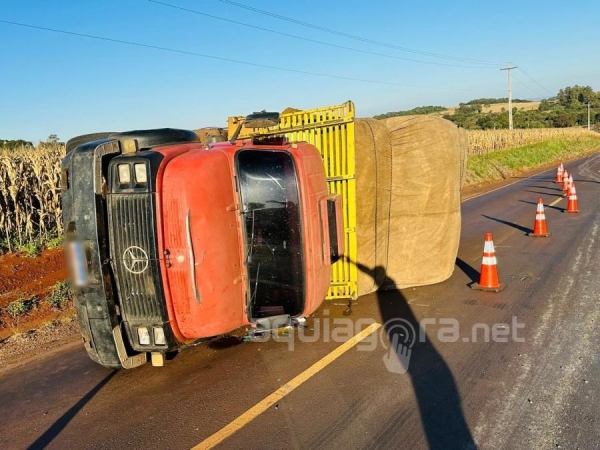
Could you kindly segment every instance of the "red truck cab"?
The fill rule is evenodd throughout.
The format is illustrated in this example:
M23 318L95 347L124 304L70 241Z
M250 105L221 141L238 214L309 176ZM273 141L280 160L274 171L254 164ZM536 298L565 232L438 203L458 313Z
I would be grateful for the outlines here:
M191 131L165 129L105 134L91 142L77 137L62 163L63 189L62 196L69 262L77 296L76 307L86 349L96 362L109 367L134 367L146 362L148 353L153 356L153 363L161 364L164 353L199 339L220 335L248 325L260 333L313 313L324 299L330 282L331 264L343 253L340 197L328 193L322 158L316 148L304 142L289 143L281 139L263 141L254 139L220 143L207 147L199 143Z

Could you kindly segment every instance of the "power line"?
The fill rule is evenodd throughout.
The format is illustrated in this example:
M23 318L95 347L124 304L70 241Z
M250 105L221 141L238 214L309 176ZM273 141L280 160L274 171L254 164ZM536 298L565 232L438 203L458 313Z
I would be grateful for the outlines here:
M230 0L218 0L218 1L240 8L252 11L259 14L265 15L306 27L355 40L375 45L394 49L406 52L424 55L437 58L481 64L497 67L504 65L501 63L490 61L466 58L458 57L413 49L383 42L331 29L277 14L246 5Z
M529 90L540 96L540 98L545 98L546 96L537 90L532 88L531 86L521 80L514 74L513 75L513 79L518 83L524 86Z
M556 94L552 92L539 83L535 80L521 67L520 66L520 71L526 76L534 83L541 88L552 95L554 95Z
M148 0L149 2L182 11L214 19L258 30L304 41L360 53L373 55L387 58L441 66L480 69L491 69L492 67L452 64L443 63L432 61L427 61L411 58L397 56L364 50L336 44L278 31L238 21L221 17L195 10L156 0Z
M198 57L263 68L267 69L294 73L313 76L374 84L403 87L457 91L473 91L478 89L471 89L450 88L416 85L411 85L377 80L373 80L321 73L268 65L212 55L160 46L100 36L34 25L0 19L0 23L63 34L132 46Z

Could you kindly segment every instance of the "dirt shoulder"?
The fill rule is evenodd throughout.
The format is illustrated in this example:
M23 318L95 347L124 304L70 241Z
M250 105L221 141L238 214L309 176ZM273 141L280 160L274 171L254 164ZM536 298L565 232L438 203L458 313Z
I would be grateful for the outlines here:
M40 327L47 322L60 319L72 309L72 303L66 283L67 273L63 249L46 250L36 257L29 257L25 254L7 254L0 257L0 340L12 335L27 332Z
M66 284L67 273L63 251L59 249L47 250L35 257L28 257L24 254L9 254L0 256L0 373L39 355L78 341L80 336L73 306Z
M74 314L54 321L48 321L39 327L25 332L11 335L0 340L0 374L16 367L20 366L37 357L58 351L66 347L80 345L81 337L78 324Z

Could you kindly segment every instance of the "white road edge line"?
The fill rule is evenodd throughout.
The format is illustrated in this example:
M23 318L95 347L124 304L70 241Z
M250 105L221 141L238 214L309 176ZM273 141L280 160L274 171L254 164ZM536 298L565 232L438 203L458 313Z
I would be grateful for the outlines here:
M549 172L554 169L549 169L547 170L539 173L533 174L528 177L524 178L522 178L509 184L504 185L489 191L483 192L468 198L461 200L461 204L468 201L479 197L496 191L513 185L522 181L528 180L528 179L545 174L547 172Z

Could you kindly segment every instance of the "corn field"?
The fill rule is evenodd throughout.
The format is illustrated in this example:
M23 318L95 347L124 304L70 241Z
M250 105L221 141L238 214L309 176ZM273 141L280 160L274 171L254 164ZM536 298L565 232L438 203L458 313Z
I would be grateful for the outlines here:
M62 233L60 197L60 160L66 152L63 145L42 144L35 148L29 147L23 147L11 150L0 149L0 247L4 246L9 251L13 251L16 245L23 245L29 242L45 242Z
M468 155L479 155L501 150L520 147L557 138L587 136L592 135L597 136L599 134L582 128L539 128L541 129L493 130L468 130Z
M12 251L18 246L33 242L44 242L63 233L60 200L60 160L66 151L63 145L54 145L42 144L35 148L27 147L11 150L0 149L0 247ZM536 129L468 131L469 155L477 155L505 149L514 148L555 138L599 135L580 128L565 128L563 129Z

